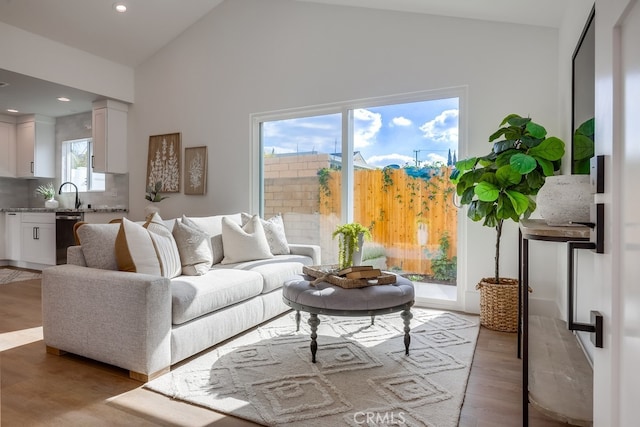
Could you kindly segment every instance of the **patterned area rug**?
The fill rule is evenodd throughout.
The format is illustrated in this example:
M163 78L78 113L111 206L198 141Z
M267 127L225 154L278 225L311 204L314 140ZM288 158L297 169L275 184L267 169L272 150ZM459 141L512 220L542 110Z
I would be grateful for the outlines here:
M377 317L373 326L369 318L319 316L317 364L311 363L308 315L303 314L300 332L295 333L295 318L292 312L199 357L148 383L145 387L171 397L269 426L365 426L396 425L440 427L457 426L479 329L478 316L414 308L412 321L410 356L405 355L403 340L403 325L399 313Z
M19 270L7 268L0 268L0 284L5 284L13 282L37 279L41 278L41 273L37 272L25 270Z

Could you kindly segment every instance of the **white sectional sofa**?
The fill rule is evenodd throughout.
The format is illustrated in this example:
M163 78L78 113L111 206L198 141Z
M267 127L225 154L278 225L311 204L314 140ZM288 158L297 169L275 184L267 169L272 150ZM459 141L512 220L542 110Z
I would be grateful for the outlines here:
M269 232L270 222L239 214L194 218L183 218L166 221L148 221L147 227L124 220L126 224L83 224L76 230L80 245L68 248L68 264L44 269L42 281L42 303L44 340L48 352L55 354L70 352L129 370L131 378L146 381L170 370L170 366L288 310L282 299L281 287L284 281L302 272L302 265L320 265L320 248L314 245L288 244ZM212 258L198 261L198 249L189 254L184 251L182 245L193 245L195 238L180 239L177 229L186 224L199 231L208 245L199 245ZM149 235L161 269L157 271L145 264L152 258L143 246ZM254 236L267 238L270 254L256 253L256 247L264 248L264 239L256 245ZM168 249L173 238L180 257L176 268L175 252ZM139 265L132 271L120 271L128 267L127 262ZM169 245L162 250L161 238ZM276 221L276 235L278 229L285 229ZM122 249L123 239L130 247ZM128 237L126 227L134 230ZM180 274L171 277L171 269Z

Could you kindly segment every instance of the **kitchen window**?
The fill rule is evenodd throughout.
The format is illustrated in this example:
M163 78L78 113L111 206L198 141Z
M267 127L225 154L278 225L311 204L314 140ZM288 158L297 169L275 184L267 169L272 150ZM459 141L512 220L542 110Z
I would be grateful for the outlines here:
M61 172L62 182L73 182L78 188L78 192L97 191L105 191L105 174L101 173L93 173L90 164L92 154L93 146L91 137L82 139L72 140L62 142L62 168ZM65 187L64 191L71 191L71 187Z

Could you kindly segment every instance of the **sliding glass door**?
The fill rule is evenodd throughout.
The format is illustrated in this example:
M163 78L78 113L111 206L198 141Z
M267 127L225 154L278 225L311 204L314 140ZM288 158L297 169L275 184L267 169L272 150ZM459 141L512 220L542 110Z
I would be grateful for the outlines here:
M286 112L280 119L278 114L253 118L259 129L261 168L261 212L266 218L279 213L283 214L288 238L293 242L319 244L322 249L323 264L337 263L337 242L330 237L337 224L356 221L370 228L372 236L363 249L363 263L401 274L414 282L419 298L456 301L457 255L457 210L452 202L455 188L448 179L458 153L460 97L457 92L449 96L428 93L412 97L393 97L324 107L321 114L315 114L313 109Z

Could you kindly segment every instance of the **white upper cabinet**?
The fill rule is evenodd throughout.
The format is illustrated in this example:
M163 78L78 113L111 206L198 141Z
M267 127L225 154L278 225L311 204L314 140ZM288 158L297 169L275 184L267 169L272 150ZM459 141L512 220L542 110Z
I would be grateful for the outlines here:
M18 117L16 127L16 149L17 153L16 172L16 176L22 178L32 178L36 177L49 178L55 178L55 119L37 114Z
M127 156L127 118L128 106L123 103L111 100L94 101L92 118L93 148L92 166L93 172L116 173L128 173Z
M16 144L15 140L16 136L16 132L15 119L9 119L5 121L1 115L0 118L0 176L5 177L16 177Z

